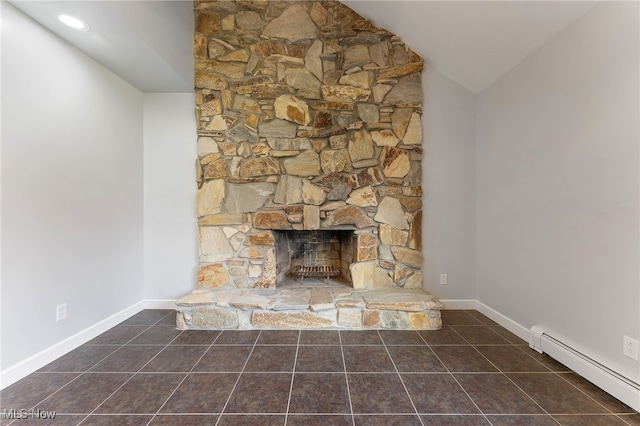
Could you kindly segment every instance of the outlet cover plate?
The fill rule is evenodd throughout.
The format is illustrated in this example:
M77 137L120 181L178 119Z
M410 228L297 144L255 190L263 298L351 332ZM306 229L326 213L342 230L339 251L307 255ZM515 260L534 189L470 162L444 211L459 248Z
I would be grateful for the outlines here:
M639 360L639 352L640 342L628 336L624 336L623 343L623 354L626 356L635 360Z

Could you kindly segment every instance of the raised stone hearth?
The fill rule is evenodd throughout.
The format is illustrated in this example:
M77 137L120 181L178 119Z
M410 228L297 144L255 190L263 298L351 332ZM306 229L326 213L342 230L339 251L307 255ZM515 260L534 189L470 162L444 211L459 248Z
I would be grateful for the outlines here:
M432 330L441 328L440 309L444 308L438 300L420 290L387 289L367 290L350 289L343 286L317 287L316 286L273 289L205 289L197 290L177 301L178 309L177 324L180 329L231 329L286 328L320 329L325 328L360 329L399 329Z
M317 327L430 329L439 327L439 303L423 292L422 253L422 59L397 36L374 25L338 1L196 0L194 41L197 142L196 180L198 185L199 266L197 290L177 302L180 328ZM294 288L286 285L292 278L299 283L320 279L326 287ZM387 299L383 308L373 299L384 294Z

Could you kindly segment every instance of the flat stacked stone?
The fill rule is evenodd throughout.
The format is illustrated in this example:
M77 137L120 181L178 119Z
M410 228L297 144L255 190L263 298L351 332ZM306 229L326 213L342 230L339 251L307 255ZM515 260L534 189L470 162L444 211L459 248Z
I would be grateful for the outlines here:
M220 288L198 289L177 301L177 327L182 330L209 329L251 329L274 328L335 329L390 329L413 330L435 330L441 328L441 315L442 303L420 289L407 290L394 287L364 290L345 288L283 289L241 289L228 287Z
M357 229L353 272L356 288L396 287L410 289L422 287L421 197L422 83L423 60L398 37L374 25L338 1L196 1L194 42L197 142L196 180L198 185L197 207L200 242L198 288L270 289L276 286L274 239L263 236L273 230ZM343 311L341 323L350 324L359 321L381 324L399 320L380 314L361 314Z

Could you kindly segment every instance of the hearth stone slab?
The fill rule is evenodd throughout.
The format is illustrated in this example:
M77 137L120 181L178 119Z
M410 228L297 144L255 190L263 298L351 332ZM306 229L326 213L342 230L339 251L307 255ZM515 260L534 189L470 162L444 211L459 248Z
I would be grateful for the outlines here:
M440 311L444 307L439 300L421 290L410 290L398 288L388 288L369 290L330 286L318 288L299 287L272 289L239 289L227 287L207 289L198 289L176 301L176 321L178 329L298 329L377 329L432 330L439 329L442 325Z

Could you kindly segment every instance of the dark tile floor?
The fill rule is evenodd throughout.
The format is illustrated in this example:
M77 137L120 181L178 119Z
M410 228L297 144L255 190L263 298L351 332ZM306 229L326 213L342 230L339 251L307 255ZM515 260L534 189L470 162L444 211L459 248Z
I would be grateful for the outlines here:
M444 329L437 331L268 331L176 331L173 312L166 310L146 310L0 392L0 424L77 425L485 425L640 425L640 415L553 360L530 350L525 342L476 311L443 311ZM55 410L55 419L38 419L32 412L44 416ZM5 414L12 413L26 419L7 419Z

